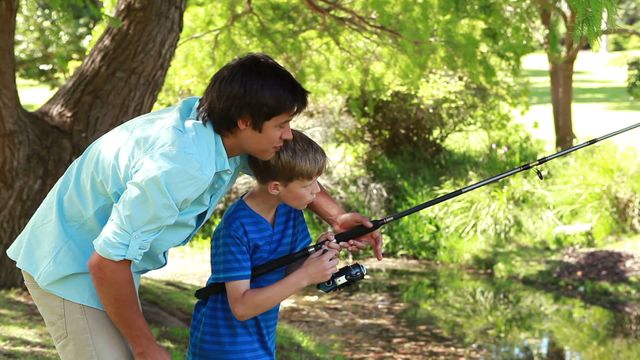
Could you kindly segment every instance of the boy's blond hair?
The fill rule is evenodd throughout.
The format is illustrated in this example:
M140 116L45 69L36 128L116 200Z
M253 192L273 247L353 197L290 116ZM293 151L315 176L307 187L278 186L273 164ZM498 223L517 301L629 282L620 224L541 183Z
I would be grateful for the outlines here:
M327 160L326 152L315 142L303 133L297 130L291 129L293 137L291 141L285 141L281 149L270 160L264 161L249 155L249 165L258 183L265 184L270 181L279 181L284 183L285 185L296 180L303 180L313 179L321 175L325 168Z

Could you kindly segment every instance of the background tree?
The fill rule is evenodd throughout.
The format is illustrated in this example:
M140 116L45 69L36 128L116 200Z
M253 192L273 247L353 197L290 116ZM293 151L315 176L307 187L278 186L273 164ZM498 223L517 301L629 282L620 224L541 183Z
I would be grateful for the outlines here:
M399 90L424 100L442 97L443 83L460 90L462 84L481 88L500 101L482 103L476 113L482 113L487 121L498 118L490 115L504 113L521 98L516 82L521 56L531 49L531 40L525 19L530 17L530 8L517 2L488 0L465 1L359 0L340 2L326 0L240 1L190 1L181 35L185 0L145 1L119 0L115 15L80 66L45 105L33 112L24 110L17 95L16 76L17 64L26 64L20 75L55 82L64 80L72 65L51 60L61 58L82 58L82 48L90 46L84 39L80 47L47 45L41 36L28 41L23 33L42 31L46 34L70 33L79 41L95 21L96 2L85 0L57 1L24 5L21 18L22 33L15 35L18 0L0 0L0 49L0 103L0 201L5 205L0 212L0 286L18 285L20 276L4 253L53 184L72 160L94 139L124 121L151 109L169 72L158 102L159 106L171 104L181 97L201 94L214 70L234 57L249 51L262 51L272 55L294 72L313 93L315 100L329 101L338 94L340 103L366 92L384 100ZM48 51L52 56L31 56L30 43ZM48 74L32 71L37 63L52 65ZM31 13L46 19L39 23L31 21ZM60 29L52 33L47 29L54 21ZM169 65L180 37L179 46L171 69ZM367 104L350 104L356 109ZM14 55L14 49L18 50L19 62Z
M584 49L587 44L595 45L603 34L639 35L640 33L627 27L616 27L616 13L619 6L625 14L624 19L632 19L637 8L637 1L597 0L535 0L534 4L538 10L540 22L542 26L542 43L548 59L554 126L556 137L556 148L565 149L573 145L574 136L572 121L573 78L575 61L580 50Z
M181 31L185 0L167 0L159 2L151 0L120 0L115 15L122 23L118 26L108 26L77 71L53 96L45 105L33 112L26 111L20 104L16 84L15 31L19 0L0 0L0 115L0 201L3 205L0 214L0 287L20 285L20 275L13 262L6 257L5 250L22 229L48 191L73 159L78 156L91 141L124 121L151 109L161 88ZM76 6L88 6L89 2L75 1ZM50 4L62 6L70 2L58 1Z

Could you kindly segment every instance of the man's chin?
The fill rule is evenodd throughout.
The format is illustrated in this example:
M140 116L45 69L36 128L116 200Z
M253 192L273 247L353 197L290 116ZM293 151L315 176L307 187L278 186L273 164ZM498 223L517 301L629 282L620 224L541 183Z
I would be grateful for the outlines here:
M276 152L271 152L271 153L258 156L255 155L253 156L263 161L268 161L272 159L275 156Z

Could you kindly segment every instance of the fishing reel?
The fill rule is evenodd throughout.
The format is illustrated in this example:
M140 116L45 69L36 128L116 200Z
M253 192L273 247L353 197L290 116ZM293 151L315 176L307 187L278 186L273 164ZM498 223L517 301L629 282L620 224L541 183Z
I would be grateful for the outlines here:
M341 289L361 280L365 277L367 271L365 266L357 263L353 263L355 264L345 266L341 268L335 273L332 275L331 279L325 282L319 284L315 287L324 292L327 293Z

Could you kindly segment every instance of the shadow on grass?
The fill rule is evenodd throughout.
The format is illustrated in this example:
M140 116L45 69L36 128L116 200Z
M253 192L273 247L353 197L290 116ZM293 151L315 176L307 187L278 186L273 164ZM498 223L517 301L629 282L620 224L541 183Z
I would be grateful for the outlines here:
M539 77L543 77L548 78L549 74L548 70L532 69L523 69L522 71L522 75L530 78ZM580 75L587 74L587 72L583 71L574 71L574 75Z
M578 87L574 88L573 99L573 104L585 104L589 103L594 104L607 104L610 110L629 111L635 111L640 110L640 103L630 99L625 87L619 86L611 86L609 87ZM539 105L550 104L550 91L548 86L531 86L529 95L530 105Z
M44 322L39 314L35 305L26 291L22 289L11 289L0 291L0 358L5 359L56 359L57 357L54 346L46 329Z

